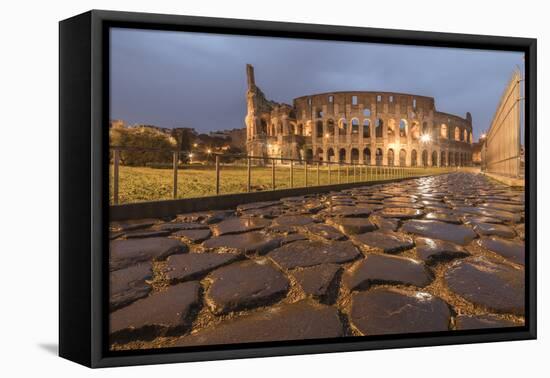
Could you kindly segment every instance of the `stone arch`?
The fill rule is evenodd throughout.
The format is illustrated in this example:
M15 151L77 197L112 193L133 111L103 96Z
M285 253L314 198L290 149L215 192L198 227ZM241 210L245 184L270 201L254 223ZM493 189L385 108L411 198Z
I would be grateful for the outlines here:
M370 148L366 147L368 148L364 148L363 153L363 160L364 164L369 165L371 164L371 153Z
M410 132L412 140L416 140L420 139L420 130L418 122L412 122L412 124L410 128ZM423 134L425 133L423 132L422 132Z
M427 150L423 150L422 153L422 165L423 167L427 167L428 165L428 152Z
M468 141L468 133L466 129L464 129L463 134L463 139L461 140L465 141Z
M268 133L267 127L267 123L266 120L262 118L261 120L260 118L260 133L265 135L266 134Z
M387 131L387 135L388 137L392 137L395 136L395 120L391 118L388 121Z
M332 162L334 161L335 157L334 149L332 148L328 148L327 153L327 161Z
M418 159L417 152L414 148L411 152L411 166L416 167L418 163Z
M407 136L408 128L408 124L406 120L405 119L401 119L399 123L399 133L400 137L405 137Z
M445 167L446 165L446 153L445 151L441 151L440 154L440 165L441 167Z
M461 162L460 161L460 156L459 152L455 152L455 164L456 166L460 166Z
M438 158L437 151L434 150L432 153L432 167L437 167L438 163Z
M378 118L377 119L375 123L375 136L376 138L380 138L383 137L383 125L384 123L382 119Z
M311 162L313 159L313 150L311 148L307 148L309 149L306 149L306 154L305 158L307 162Z
M341 148L339 151L338 160L340 162L345 162L346 160L346 150L345 148Z
M347 133L347 121L345 118L341 118L343 119L340 119L338 125L339 131L339 135L346 135Z
M371 116L371 112L369 108L364 108L363 113L363 114L365 117L369 117Z
M455 164L454 153L450 151L448 153L448 165L450 166L454 166Z
M448 139L448 128L446 124L441 124L440 129L440 137L446 139Z
M456 128L455 126L454 133L454 139L455 141L459 141L460 139L460 130L458 126Z
M425 120L422 124L422 128L421 132L423 135L428 133L428 124Z
M275 135L283 135L283 126L282 122L279 122L277 126L277 134Z
M359 132L359 120L357 118L353 118L351 124L351 133L354 134L358 134Z
M394 150L390 148L388 151L387 156L387 165L390 166L394 166L395 164L395 155Z
M401 149L399 153L399 165L402 166L406 166L406 157L407 153L405 149Z
M381 148L377 148L376 151L375 158L375 162L377 166L381 166L383 161L383 151Z
M327 132L329 136L334 136L335 134L334 120L332 119L328 119L327 122Z
M316 122L316 134L318 138L323 137L323 122L319 120L319 121Z
M322 148L318 147L316 151L315 159L319 161L323 161L323 157L324 151Z
M363 123L363 138L370 138L371 136L370 124L370 120L369 119L365 119Z
M356 148L352 148L351 151L351 163L358 163L359 161L359 150Z
M301 123L300 122L297 126L297 135L303 135L304 130L303 129L303 124Z
M306 124L304 131L304 136L311 136L312 134L312 121L307 121Z

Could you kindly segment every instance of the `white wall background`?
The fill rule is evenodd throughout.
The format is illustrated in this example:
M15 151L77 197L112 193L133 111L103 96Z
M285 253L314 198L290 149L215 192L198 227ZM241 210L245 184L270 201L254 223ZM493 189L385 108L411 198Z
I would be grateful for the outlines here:
M550 332L546 317L549 309L547 293L550 271L548 252L548 220L543 216L550 213L550 206L546 194L549 177L545 172L550 160L543 144L539 144L539 287L539 341L532 341L301 356L109 369L92 371L56 357L57 333L58 207L58 21L91 9L104 9L297 22L318 23L449 32L535 37L539 39L538 124L539 140L550 140L550 133L545 112L548 99L543 92L549 85L548 42L550 38L548 12L543 1L498 1L490 2L463 0L453 2L416 0L364 1L339 0L330 2L285 0L247 2L243 0L193 1L95 0L38 2L20 0L2 3L0 29L0 91L2 98L0 109L0 254L1 258L0 325L0 375L6 377L42 375L159 377L176 375L188 377L286 377L302 375L312 377L362 376L440 377L491 376L495 377L542 376L549 371Z

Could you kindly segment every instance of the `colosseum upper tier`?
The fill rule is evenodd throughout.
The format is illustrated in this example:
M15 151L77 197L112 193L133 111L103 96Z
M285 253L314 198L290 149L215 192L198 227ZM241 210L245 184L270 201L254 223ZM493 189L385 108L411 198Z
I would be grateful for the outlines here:
M294 99L292 105L270 101L255 84L254 68L247 64L247 114L245 122L247 129L247 151L250 156L297 159L303 161L324 161L396 166L459 166L472 165L472 118L469 112L465 118L435 110L434 98L401 93L364 91L333 92L304 96Z

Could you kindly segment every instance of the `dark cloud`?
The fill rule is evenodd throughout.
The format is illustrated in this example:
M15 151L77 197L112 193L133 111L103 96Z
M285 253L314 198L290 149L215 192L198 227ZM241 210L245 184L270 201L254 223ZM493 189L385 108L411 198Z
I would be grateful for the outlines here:
M246 81L245 64L250 63L255 66L257 84L269 98L279 102L291 103L292 99L303 95L333 91L353 90L394 91L435 97L437 110L464 116L469 111L473 115L475 137L488 128L502 92L514 68L523 65L523 55L519 53L491 51L306 40L123 29L112 29L111 37L111 118L124 120L129 123L141 123L169 127L193 127L202 132L244 126Z

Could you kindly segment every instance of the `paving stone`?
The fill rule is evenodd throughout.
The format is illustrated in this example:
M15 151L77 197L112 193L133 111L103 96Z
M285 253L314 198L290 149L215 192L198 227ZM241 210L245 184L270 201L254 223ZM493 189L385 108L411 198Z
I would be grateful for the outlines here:
M387 207L377 213L385 218L408 219L420 218L423 214L422 210L406 207Z
M451 260L457 258L463 258L468 256L469 254L464 248L456 244L440 240L420 237L415 239L417 256L426 263L430 265Z
M447 222L447 223L460 224L462 223L460 219L457 215L451 213L441 212L430 212L426 214L424 218L427 220L433 220Z
M260 263L250 260L245 260L218 269L211 273L208 278L210 285L206 293L206 302L210 309L215 314L223 314L234 311L252 308L265 305L279 300L285 295L289 288L289 282L283 273L282 273L266 260Z
M525 211L525 205L511 204L491 202L487 202L478 206L482 207L511 212L521 212Z
M198 282L188 282L169 287L164 291L152 294L112 313L110 317L110 338L122 341L140 339L149 339L169 333L175 332L179 333L189 328L194 317L200 300L199 298L200 286Z
M426 220L410 220L405 222L402 228L402 231L430 238L433 238L448 241L462 245L468 245L477 235L468 227L461 225L456 225L438 221Z
M395 284L412 285L420 287L424 287L432 281L433 277L422 262L409 258L397 256L374 254L368 254L365 258L346 271L343 276L343 285L349 290L356 290L367 289L370 285L379 284Z
M241 253L248 254L264 254L271 250L275 249L281 245L281 238L268 236L264 233L256 231L237 234L231 234L214 237L202 243L202 246L208 249L221 249L234 250Z
M128 221L112 222L110 224L110 229L113 231L126 231L124 232L130 231L147 228L151 227L157 223L161 222L159 219L149 218L148 219L126 220Z
M500 219L482 216L479 216L467 215L462 217L462 221L466 224L488 223L499 224L505 223L504 222L504 221Z
M160 237L167 236L171 233L169 231L157 230L146 229L144 230L139 230L127 232L124 235L126 239L136 239L141 238L156 237Z
M357 259L361 254L357 249L350 241L339 241L330 243L326 243L318 241L297 241L283 246L270 252L268 256L276 262L281 267L287 269L293 269L297 267L305 267L317 265L325 263L344 263Z
M515 231L511 227L504 225L495 224L487 223L476 223L472 229L481 236L497 236L507 238L512 238L516 236Z
M441 299L425 292L404 293L390 289L376 289L357 293L352 294L350 318L351 324L364 335L408 334L418 332L448 331L450 321L450 311L448 305Z
M370 221L377 226L380 230L387 231L397 231L399 227L399 221L396 219L385 218L375 214L374 214L369 217Z
M346 238L346 236L333 227L326 224L312 224L304 226L304 230L307 232L322 238L329 241L334 240L341 240Z
M271 221L265 219L259 218L249 218L231 217L233 218L226 219L218 223L211 226L212 231L215 236L234 234L242 233L251 231L260 230L270 225Z
M110 274L110 310L114 311L148 295L152 288L145 282L153 278L152 264L150 262L146 262L123 269L115 271Z
M521 240L524 240L525 238L525 224L518 224L517 226L516 224L515 230Z
M153 227L156 230L174 232L182 230L190 230L205 229L209 229L208 225L203 224L199 223L185 222L168 222L166 223L158 224Z
M173 255L167 258L167 263L163 270L163 272L168 280L173 283L200 279L214 269L224 266L242 258L242 255L233 253L187 253L189 254Z
M471 259L458 261L453 264L445 274L445 280L449 289L474 304L479 305L499 313L511 313L519 315L524 315L525 279L524 270L499 263L490 261L482 257L477 257Z
M326 223L334 227L344 234L348 236L372 231L377 229L377 226L367 219L363 218L327 218Z
M374 231L366 233L352 236L351 238L354 243L363 248L370 249L378 249L388 253L395 253L413 248L414 244L413 240L409 237L402 234L389 231Z
M268 308L263 310L225 321L211 328L203 329L177 341L173 346L214 345L223 345L239 343L293 340L301 340L321 338L334 338L344 336L344 329L336 308L307 301L302 301L291 304L283 304Z
M454 209L455 212L465 214L472 214L480 216L483 216L500 219L507 222L520 223L523 217L519 214L500 210L486 208L470 207L458 207Z
M212 234L210 229L194 229L192 230L183 230L175 232L173 236L180 238L189 243L199 243L204 241L208 239Z
M317 221L309 215L284 215L279 217L274 220L274 225L281 226L287 226L291 227L302 226L309 224L315 223Z
M503 319L501 319L494 315L460 315L455 318L456 329L460 330L481 329L494 328L517 327L519 325L513 322Z
M188 222L195 223L214 224L220 222L225 219L232 217L235 215L233 210L219 210L217 211L213 211L197 212L177 215L176 222Z
M523 242L505 240L494 237L490 238L484 238L478 241L479 245L482 247L502 256L503 257L518 264L525 265L525 246Z
M256 209L260 209L278 205L282 204L282 202L280 201L264 201L262 202L258 202L245 204L237 206L237 211L241 212L244 211Z
M374 211L382 207L380 206L367 206L365 205L360 207L358 206L333 206L331 210L330 208L326 210L330 216L339 217L353 217L366 218Z
M153 238L122 240L115 240L110 243L110 269L113 270L121 269L145 261L156 261L163 260L170 255L178 253L184 253L188 251L188 247L178 240L169 238L153 237Z
M315 298L323 299L332 294L331 291L337 290L336 284L337 278L337 274L341 268L338 264L322 264L316 266L293 271L292 274L296 280L300 285L306 294L313 296Z

